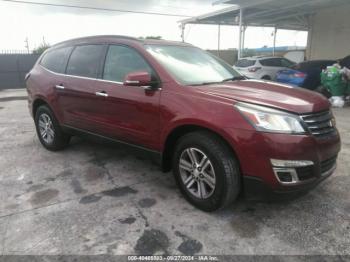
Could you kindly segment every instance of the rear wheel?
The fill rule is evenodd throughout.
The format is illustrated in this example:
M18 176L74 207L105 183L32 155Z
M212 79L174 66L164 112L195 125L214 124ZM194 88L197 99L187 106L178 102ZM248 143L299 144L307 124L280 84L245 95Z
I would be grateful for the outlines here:
M264 80L271 80L271 77L267 75L266 75L261 78Z
M37 134L40 141L43 146L47 149L53 151L61 150L68 145L70 139L69 135L64 133L59 125L57 120L49 107L45 105L41 105L37 110L35 116L35 122Z
M240 191L240 174L238 164L233 154L227 145L217 136L205 131L200 131L187 134L180 139L176 147L173 162L173 169L176 180L183 194L190 203L202 210L207 211L213 211L227 206L235 200Z

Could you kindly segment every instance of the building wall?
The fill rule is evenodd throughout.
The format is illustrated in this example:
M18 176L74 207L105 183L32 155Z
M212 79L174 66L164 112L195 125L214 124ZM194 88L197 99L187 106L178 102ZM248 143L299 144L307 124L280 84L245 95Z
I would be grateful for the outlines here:
M334 8L324 9L318 12L310 18L310 29L308 38L307 59L338 59L350 55L350 22L349 18L350 12L350 3L345 5L339 6Z

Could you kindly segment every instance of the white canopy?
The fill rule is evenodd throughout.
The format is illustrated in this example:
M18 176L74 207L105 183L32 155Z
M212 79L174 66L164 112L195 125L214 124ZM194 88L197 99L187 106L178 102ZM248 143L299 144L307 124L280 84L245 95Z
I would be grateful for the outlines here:
M304 31L308 31L308 24L309 16L318 11L316 10L348 3L350 0L219 0L213 4L232 4L232 6L213 12L183 20L180 21L183 31L186 24L205 24L228 25L236 25L240 26L239 46L239 55L240 57L242 47L244 40L244 31L247 26L272 27L276 29L284 29Z
M319 9L335 6L341 4L349 3L349 0L221 0L214 3L215 4L233 4L233 6L217 11L180 21L183 24L210 24L233 25L239 25L239 19L240 9L244 9L244 18L243 25L248 26L275 27L281 29L286 29L306 31L308 30L308 16L314 13Z

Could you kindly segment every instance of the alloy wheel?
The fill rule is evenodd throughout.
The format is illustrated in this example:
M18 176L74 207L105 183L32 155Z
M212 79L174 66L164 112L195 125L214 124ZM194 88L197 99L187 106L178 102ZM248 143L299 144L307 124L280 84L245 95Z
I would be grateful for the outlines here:
M215 189L216 181L215 172L212 163L206 154L200 150L196 148L187 148L181 153L179 164L179 168L181 179L186 188L186 190L196 197L202 199L206 199L210 197L213 193Z
M46 142L44 143L50 144L53 142L55 134L52 121L49 115L45 113L44 113L42 114L41 114L38 121L38 125L41 138Z

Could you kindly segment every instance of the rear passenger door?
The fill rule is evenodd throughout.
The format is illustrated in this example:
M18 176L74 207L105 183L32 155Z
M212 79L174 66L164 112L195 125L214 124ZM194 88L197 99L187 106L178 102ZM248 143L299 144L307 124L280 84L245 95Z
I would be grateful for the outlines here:
M103 114L103 109L95 105L98 100L104 98L96 96L95 91L96 79L100 70L105 47L104 45L90 44L92 45L80 45L75 47L69 58L64 79L57 88L59 93L58 100L63 113L64 124L69 126L94 132L98 130L98 126L96 124Z
M58 102L58 98L61 93L61 89L59 89L62 84L64 80L64 74L69 56L73 48L74 47L63 47L55 49L50 50L44 55L40 62L41 67L46 71L44 75L39 72L34 72L34 73L38 74L37 77L40 77L40 82L35 84L39 87L41 86L45 91L47 99L50 99L50 104L57 118L62 122L62 111L60 106ZM33 71L31 73L33 74Z

